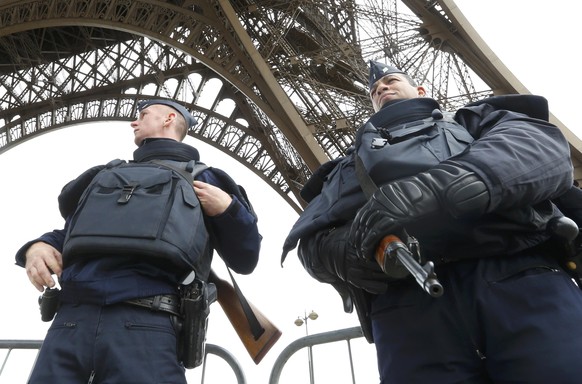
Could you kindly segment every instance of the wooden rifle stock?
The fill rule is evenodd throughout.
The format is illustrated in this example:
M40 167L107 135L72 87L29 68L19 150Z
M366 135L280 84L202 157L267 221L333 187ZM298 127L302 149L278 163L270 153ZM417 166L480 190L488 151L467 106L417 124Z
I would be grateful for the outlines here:
M255 364L259 364L266 354L278 340L283 333L263 314L251 303L247 301L260 325L264 330L257 339L254 335L249 321L235 289L229 282L218 277L212 269L209 278L209 282L214 283L217 289L217 300L245 347Z

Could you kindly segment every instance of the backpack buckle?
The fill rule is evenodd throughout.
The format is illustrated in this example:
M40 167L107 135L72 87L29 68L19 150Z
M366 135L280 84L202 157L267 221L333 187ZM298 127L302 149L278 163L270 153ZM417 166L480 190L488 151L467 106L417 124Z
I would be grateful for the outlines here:
M129 184L127 184L123 187L121 195L117 201L120 204L124 204L128 203L129 199L130 199L134 191L138 186L139 184L135 182Z

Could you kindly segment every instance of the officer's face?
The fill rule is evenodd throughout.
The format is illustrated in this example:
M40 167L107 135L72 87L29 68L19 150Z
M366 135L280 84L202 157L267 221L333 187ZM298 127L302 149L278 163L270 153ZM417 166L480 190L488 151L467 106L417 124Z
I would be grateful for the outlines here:
M141 110L138 118L130 124L134 131L134 141L137 146L141 145L142 141L147 138L159 138L168 137L168 125L173 118L175 118L176 113L169 107L163 105L155 104Z
M411 85L407 79L402 74L389 74L378 80L373 86L370 92L370 96L375 112L379 111L383 105L390 101L401 99L410 99L425 96L426 93L423 87Z

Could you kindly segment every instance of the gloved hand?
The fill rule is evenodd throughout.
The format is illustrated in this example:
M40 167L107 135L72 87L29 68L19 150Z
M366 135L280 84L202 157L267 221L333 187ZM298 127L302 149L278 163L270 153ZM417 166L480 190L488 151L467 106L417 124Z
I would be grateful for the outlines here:
M369 200L358 212L352 224L349 238L356 250L358 257L373 260L376 249L383 237L392 234L399 233L408 223L415 222L436 213L446 213L455 218L476 217L486 212L489 204L490 198L489 192L481 179L473 172L466 170L452 161L446 161L427 171L414 176L401 179L387 184L379 188Z
M327 231L322 231L307 239L302 239L299 245L298 254L301 263L311 276L322 282L334 284L338 279L374 294L379 294L386 291L389 278L385 275L376 261L358 258L354 248L350 246L347 240L350 227L350 223Z

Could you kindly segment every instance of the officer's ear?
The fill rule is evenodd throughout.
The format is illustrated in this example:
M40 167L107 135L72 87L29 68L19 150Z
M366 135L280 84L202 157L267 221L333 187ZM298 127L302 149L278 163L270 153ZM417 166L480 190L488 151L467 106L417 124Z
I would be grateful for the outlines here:
M419 97L423 97L426 96L426 92L425 88L421 86L417 86L417 92Z

